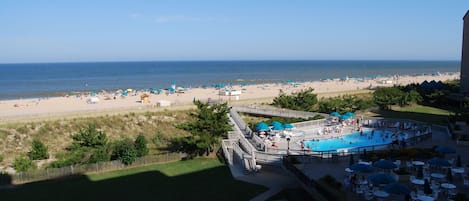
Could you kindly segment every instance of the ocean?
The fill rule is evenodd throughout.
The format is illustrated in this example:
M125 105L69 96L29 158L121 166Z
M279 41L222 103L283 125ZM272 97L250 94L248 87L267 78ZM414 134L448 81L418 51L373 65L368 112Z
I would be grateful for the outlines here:
M111 90L131 88L135 89L150 88L167 88L173 83L179 86L192 87L209 86L220 83L227 84L238 84L242 82L248 84L281 82L286 80L299 81L305 81L349 77L373 77L377 76L433 74L439 72L460 72L460 61L157 61L155 62L100 62L78 63L39 63L17 64L0 64L0 99L9 99L57 96L76 91L90 91Z

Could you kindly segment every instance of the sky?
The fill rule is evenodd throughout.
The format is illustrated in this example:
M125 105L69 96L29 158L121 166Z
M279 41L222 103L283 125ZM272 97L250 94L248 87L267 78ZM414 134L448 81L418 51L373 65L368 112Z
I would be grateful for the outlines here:
M121 0L117 1L105 0L82 0L78 1L50 0L0 0L0 63L59 62L191 60L460 60L461 52L463 16L469 8L469 1L465 0L276 0L212 0L183 0Z

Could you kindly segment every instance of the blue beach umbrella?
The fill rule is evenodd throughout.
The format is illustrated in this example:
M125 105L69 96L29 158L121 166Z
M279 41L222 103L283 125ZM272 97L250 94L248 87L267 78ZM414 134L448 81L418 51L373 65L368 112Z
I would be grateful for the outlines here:
M382 159L373 163L373 166L381 169L393 169L398 168L396 167L398 166L391 161Z
M447 160L440 158L433 158L428 161L428 162L430 165L443 167L447 167L451 166L451 162L450 164Z
M332 116L339 117L341 116L340 113L336 112L332 112L330 115Z
M439 153L448 154L456 153L456 150L454 148L446 146L440 146L436 148L435 151L435 152Z
M349 117L353 117L356 115L352 112L347 112L343 115L351 116Z
M386 192L392 194L399 194L403 195L410 194L411 192L411 190L407 187L400 183L392 183L387 185L382 189Z
M279 125L282 126L283 124L282 123L277 121L273 121L271 124L271 126Z
M358 164L353 164L352 166L348 167L355 172L364 173L370 173L374 171L372 167L368 165L364 164L356 163Z
M368 177L369 182L373 184L373 185L388 184L396 182L396 180L391 175L382 173L375 173L377 174L373 174Z
M284 130L284 129L283 125L279 124L275 124L275 126L274 124L272 130Z

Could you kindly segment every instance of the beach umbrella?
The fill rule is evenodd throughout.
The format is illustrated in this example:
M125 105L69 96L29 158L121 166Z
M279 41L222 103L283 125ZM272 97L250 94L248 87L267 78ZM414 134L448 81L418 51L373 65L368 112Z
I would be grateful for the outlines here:
M290 129L294 127L292 124L285 124L282 126L286 129Z
M369 182L373 184L374 185L387 184L394 183L396 182L395 178L388 174L380 173L376 173L371 175L368 177Z
M345 112L347 113L343 114L351 117L355 116L355 114L351 112Z
M373 172L373 168L371 166L364 164L357 163L352 165L349 168L355 172L362 173L369 173Z
M458 167L462 167L461 160L461 156L459 155L457 156L456 165Z
M336 112L332 112L330 115L332 116L339 117L341 116L340 113Z
M437 157L430 159L428 162L430 165L443 167L447 167L451 166L451 162L450 164L447 160L440 158L435 158Z
M382 159L373 163L373 166L381 169L393 169L398 168L396 167L398 166L391 161Z
M439 153L446 154L456 153L456 150L454 148L446 146L439 146L441 147L437 147L435 150L435 152Z
M384 191L391 194L404 194L404 195L412 193L411 192L411 190L407 187L400 183L399 183L395 182L397 183L393 183L386 185L383 189Z
M271 124L271 126L280 125L282 125L282 123L277 121L273 121Z

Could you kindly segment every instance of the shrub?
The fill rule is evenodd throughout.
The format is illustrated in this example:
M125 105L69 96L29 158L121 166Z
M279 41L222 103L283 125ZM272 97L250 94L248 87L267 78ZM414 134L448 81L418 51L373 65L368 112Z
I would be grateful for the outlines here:
M136 139L134 143L138 158L146 155L149 153L149 150L147 146L148 141L146 140L145 136L144 136L140 134Z
M127 165L131 164L132 163L136 160L137 156L137 152L135 148L134 143L129 139L123 139L125 140L117 141L115 142L113 150L111 157L112 160L119 160L123 163Z
M97 130L95 125L91 124L90 124L87 129L80 129L79 133L72 135L73 143L72 148L83 147L97 147L106 145L107 141L107 139L106 135L103 131L99 131Z
M34 139L32 143L31 149L28 153L28 157L32 160L38 160L47 159L49 158L48 149L40 140L36 139Z
M109 149L107 146L103 146L103 147L96 148L94 149L90 158L88 161L88 163L95 163L109 161L111 157L110 156Z
M3 162L4 158L3 155L0 155L0 163Z
M30 169L35 167L35 163L34 165L33 161L26 157L22 156L17 156L19 157L16 157L13 163L13 167L16 171L20 172L24 172Z
M152 139L151 138L153 144L157 147L160 146L164 139L164 135L163 134L159 129L155 134Z

